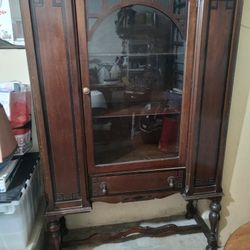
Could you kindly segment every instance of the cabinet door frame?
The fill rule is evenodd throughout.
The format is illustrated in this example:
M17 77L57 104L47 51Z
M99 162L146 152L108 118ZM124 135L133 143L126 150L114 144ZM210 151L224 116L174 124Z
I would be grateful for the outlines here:
M179 156L167 159L144 161L140 161L111 164L106 164L95 166L94 156L94 152L92 122L91 101L90 95L83 94L83 103L85 122L86 151L88 169L89 175L127 171L131 171L151 169L174 168L182 167L186 165L187 147L189 124L190 102L191 98L192 78L194 55L194 46L197 6L196 0L188 0L187 31L186 49L185 56L184 83L181 120L179 148ZM76 16L78 32L78 41L80 61L82 89L86 88L90 89L90 81L88 63L88 30L87 25L86 4L85 0L76 1ZM139 1L126 1L121 5L122 7L134 4L146 4L149 6L152 1Z

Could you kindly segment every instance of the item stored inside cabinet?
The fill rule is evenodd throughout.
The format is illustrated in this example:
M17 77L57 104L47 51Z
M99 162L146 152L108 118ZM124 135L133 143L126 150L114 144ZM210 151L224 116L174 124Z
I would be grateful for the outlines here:
M88 29L89 39L88 43L90 86L91 91L99 91L104 96L107 107L97 114L94 108L97 99L91 94L95 161L96 165L119 163L130 163L136 161L144 161L150 159L167 159L179 156L179 135L182 97L185 50L185 24L182 29L164 12L148 6L136 4L115 9L114 4L114 11L100 14L101 22L90 25L92 21L92 9L96 4L91 1L87 1ZM168 116L173 118L176 123L171 129L166 125ZM168 139L162 137L171 138L172 149L166 147ZM185 13L181 17L183 23L186 23L186 17ZM109 140L103 140L107 132L110 136ZM179 89L177 97L173 96L174 90ZM183 4L180 8L185 9L187 5ZM109 130L105 129L109 123Z

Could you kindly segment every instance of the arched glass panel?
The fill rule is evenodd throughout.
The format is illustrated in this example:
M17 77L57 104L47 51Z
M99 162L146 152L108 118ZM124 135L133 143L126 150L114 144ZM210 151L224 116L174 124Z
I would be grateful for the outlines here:
M88 13L88 39L89 67L94 141L95 161L97 165L148 160L164 159L178 157L179 151L179 135L182 97L185 44L185 32L179 18L175 19L174 11L176 7L173 3L172 16L149 6L136 4L115 9L105 8L99 13L91 13L90 10L101 8L101 2L99 6L92 6L93 1L89 1L87 9ZM186 9L186 4L181 7ZM110 1L114 5L116 1Z

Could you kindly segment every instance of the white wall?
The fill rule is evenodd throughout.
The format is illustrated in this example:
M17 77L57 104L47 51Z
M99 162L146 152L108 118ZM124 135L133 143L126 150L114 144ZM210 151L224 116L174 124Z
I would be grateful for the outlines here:
M12 80L18 80L24 83L30 84L28 83L30 83L27 64L26 53L24 49L10 49L6 50L0 49L0 82Z
M7 50L0 49L0 82L15 80L21 81L22 82L26 84L30 84L26 54L25 50L23 49L5 49ZM38 147L37 138L34 119L32 121L32 132L33 144L32 151L38 151Z
M93 203L93 209L90 213L82 214L71 215L67 216L67 224L69 229L93 226L100 225L113 224L127 222L131 222L149 219L154 218L165 217L173 215L185 214L185 208L186 204L183 199L179 194L177 194L163 199L158 199L147 201L134 202L126 203L110 204L99 202Z

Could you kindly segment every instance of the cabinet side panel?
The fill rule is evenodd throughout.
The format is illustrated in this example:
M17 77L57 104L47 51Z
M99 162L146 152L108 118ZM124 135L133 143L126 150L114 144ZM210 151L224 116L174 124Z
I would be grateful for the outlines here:
M29 74L31 82L32 95L33 105L36 122L37 133L39 144L39 150L41 161L43 180L45 188L47 202L47 209L52 210L54 206L54 200L53 196L52 183L50 173L47 144L46 132L44 126L44 115L41 98L39 81L38 77L37 64L34 43L31 18L30 11L30 7L29 2L25 0L21 0L20 3L25 40L25 46L27 57L28 64L29 68Z
M225 93L227 86L227 77L233 24L235 1L219 1L211 0L209 6L209 11L207 27L207 40L206 51L205 68L203 77L200 116L200 120L198 144L198 150L196 162L195 186L199 186L214 185L216 180L216 173L218 164L221 130L223 115L225 97Z
M81 188L79 172L79 167L83 167L82 150L82 119L82 115L80 111L79 82L77 68L77 55L75 49L75 39L73 35L74 27L71 1L38 1L32 0L31 2L32 21L35 40L36 53L42 100L45 114L45 127L47 135L50 166L54 192L54 197L56 202L78 200L81 198Z

